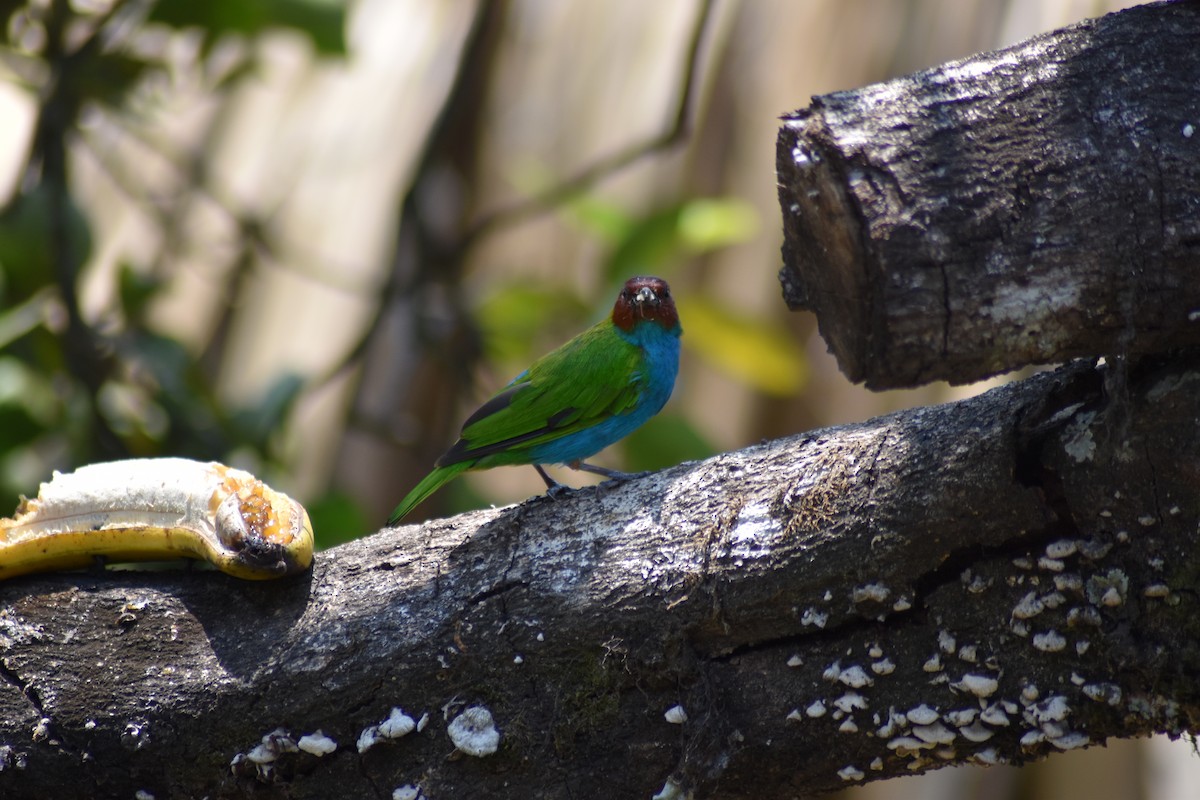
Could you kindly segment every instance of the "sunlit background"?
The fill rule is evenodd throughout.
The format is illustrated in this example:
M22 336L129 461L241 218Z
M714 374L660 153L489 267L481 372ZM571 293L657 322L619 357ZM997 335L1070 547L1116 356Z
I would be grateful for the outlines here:
M347 6L328 0L162 0L156 3L42 0L7 4L0 76L0 508L10 508L55 469L126 456L182 455L246 467L307 503L323 547L372 531L454 438L464 414L534 359L607 313L623 278L643 272L668 278L680 303L685 350L676 396L656 421L596 460L619 469L658 468L774 437L964 395L984 386L873 394L845 382L807 315L786 312L776 278L781 238L774 172L776 118L819 94L868 84L985 50L1134 3L1071 0L681 0L504 1L364 0ZM1200 761L1189 744L1158 738L1058 756L1029 769L954 769L847 791L848 798L1191 800L1200 785ZM412 519L523 499L543 488L533 469L511 468L465 477L418 508Z

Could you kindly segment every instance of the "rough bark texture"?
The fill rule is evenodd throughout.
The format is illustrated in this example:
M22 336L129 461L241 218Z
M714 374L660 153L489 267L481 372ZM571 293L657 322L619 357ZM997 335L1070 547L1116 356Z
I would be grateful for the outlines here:
M964 760L1019 762L1105 738L1200 729L1200 609L1197 602L1200 436L1195 403L1200 357L1111 375L1082 363L955 404L921 409L770 443L626 482L388 531L320 555L311 577L283 582L247 583L204 572L42 576L0 584L0 795L8 798L62 796L66 788L97 785L97 796L309 798L389 796L396 786L419 786L427 797L648 797L673 784L700 797L788 797ZM500 733L499 751L483 758L456 752L447 724L470 705L488 708ZM330 755L285 752L269 765L238 758L278 728L293 740L320 730L339 745ZM427 726L359 753L355 741L397 706ZM663 714L678 703L688 719L672 725Z
M1146 353L1200 343L1200 46L1200 3L1178 2L1138 7L882 84L815 98L809 107L785 118L777 142L777 165L785 233L781 282L790 307L816 311L822 334L847 377L873 388L912 386L940 378L962 384L1028 364L1055 363L1081 356Z

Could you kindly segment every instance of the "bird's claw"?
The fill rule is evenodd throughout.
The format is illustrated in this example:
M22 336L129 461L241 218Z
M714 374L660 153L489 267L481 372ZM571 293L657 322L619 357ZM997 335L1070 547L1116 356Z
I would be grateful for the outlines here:
M544 495L552 500L556 500L574 491L575 490L571 487L557 482L554 486L548 487Z

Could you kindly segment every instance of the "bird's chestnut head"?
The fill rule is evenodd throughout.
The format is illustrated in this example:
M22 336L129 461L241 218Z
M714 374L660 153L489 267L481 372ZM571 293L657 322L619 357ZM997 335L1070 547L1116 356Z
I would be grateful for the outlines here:
M643 321L656 322L668 331L677 331L680 327L679 317L668 284L661 278L650 276L637 276L626 281L616 301L612 314L612 322L620 329L627 332L632 331L637 323Z

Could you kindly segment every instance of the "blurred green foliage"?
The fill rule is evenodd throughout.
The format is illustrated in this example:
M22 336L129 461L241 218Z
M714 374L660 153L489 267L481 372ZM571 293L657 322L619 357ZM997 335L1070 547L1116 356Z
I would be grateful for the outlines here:
M167 82L181 67L161 34L198 40L196 71L211 92L227 91L253 72L257 49L250 40L268 31L289 31L306 39L319 57L345 54L345 6L335 0L158 0L133 11L132 3L88 4L56 0L16 3L0 0L6 38L0 45L0 68L38 104L38 121L19 188L0 210L0 514L15 506L18 493L32 493L51 471L118 457L168 455L232 462L274 483L285 463L283 429L308 385L299 375L283 374L255 401L234 406L218 392L217 377L238 354L226 349L224 321L217 320L210 341L190 346L150 322L155 301L173 288L175 266L167 254L113 269L107 307L86 317L77 306L78 279L94 248L89 212L72 187L64 152L89 146L89 130L78 121L100 109L109 125L135 127L146 104L135 101L143 85ZM586 194L559 208L565 217L603 245L599 285L585 287L569 281L508 282L490 286L474 305L489 373L498 386L546 352L608 313L620 285L633 274L657 274L673 282L683 321L685 352L766 394L791 394L806 381L802 355L784 330L755 316L733 312L728 302L698 293L687 264L755 236L761 224L750 205L730 198L686 198L638 214ZM621 467L641 471L705 457L715 450L677 402L619 445ZM372 528L368 517L350 494L334 491L306 501L321 546L330 546ZM458 481L446 490L452 508L478 507L488 501L470 481ZM252 263L259 221L242 221L239 263ZM132 196L134 203L153 207L153 198ZM215 52L219 41L242 45Z
M216 42L231 37L252 37L269 30L289 30L309 39L318 55L344 54L345 5L335 0L202 0L163 0L154 4L46 2L0 2L4 38L0 45L0 76L25 90L37 104L36 126L19 187L0 210L0 515L15 507L18 493L30 494L57 469L124 456L170 455L227 461L268 473L279 460L279 431L304 386L299 377L283 374L257 402L233 407L219 399L214 383L223 353L199 355L147 323L147 310L171 278L146 266L123 265L116 271L111 303L96 319L84 320L77 301L79 277L92 252L92 225L76 197L63 153L88 145L87 130L78 123L88 112L101 111L116 126L135 118L129 101L148 79L168 77L179 65L154 29L201 36L205 56ZM231 67L225 54L223 77L247 75L256 55L253 46L234 49L243 63ZM136 22L142 11L148 26Z
M237 34L253 37L269 30L291 29L307 37L319 54L326 55L345 55L344 31L345 1L339 0L158 0L150 10L147 20L165 24L173 28L193 28L202 32L204 48L209 49L222 35Z
M356 499L348 493L334 489L305 504L313 527L314 535L318 548L324 549L356 539L366 531L373 531L375 527Z
M765 394L776 396L790 396L801 389L808 377L802 350L784 327L771 321L731 311L727 305L702 295L679 298L678 305L681 318L687 321L688 343L692 349L725 373Z

